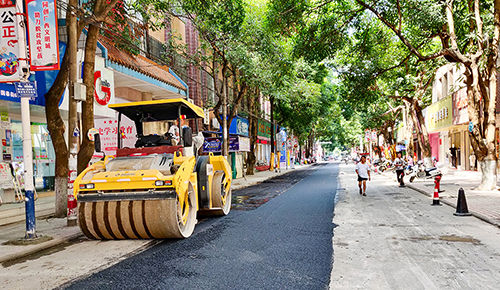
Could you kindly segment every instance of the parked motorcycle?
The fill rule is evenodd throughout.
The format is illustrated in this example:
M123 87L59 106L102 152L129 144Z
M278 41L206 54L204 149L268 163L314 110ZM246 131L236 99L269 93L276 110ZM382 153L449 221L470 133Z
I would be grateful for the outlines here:
M409 182L413 182L415 178L420 178L425 179L434 178L437 176L442 176L442 174L438 168L436 167L429 168L425 168L423 161L418 161L416 165L412 166L409 170L409 172L408 176L410 177Z
M394 169L394 166L392 162L391 161L384 158L382 158L378 163L379 169L382 173L383 172L387 170L391 170Z

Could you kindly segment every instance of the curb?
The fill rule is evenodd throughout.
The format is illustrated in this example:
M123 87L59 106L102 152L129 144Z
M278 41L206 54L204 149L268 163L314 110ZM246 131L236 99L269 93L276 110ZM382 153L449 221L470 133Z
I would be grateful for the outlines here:
M489 218L483 215L470 210L469 212L475 217L477 218L493 225L500 228L500 223ZM421 189L414 186L410 184L405 185L411 189L421 193L427 196L431 197L433 195ZM449 206L453 208L457 207L456 206L455 204L448 200L443 200L445 199L440 198L440 201Z
M233 186L231 186L232 191L233 190L237 190L251 186L255 185L260 184L269 179L279 176L290 173L297 170L300 170L313 166L318 163L312 163L314 164L302 165L300 168L290 169L288 171L284 172L285 171L273 172L276 174L268 177L261 180L247 183L243 185Z
M0 263L4 263L4 262L13 260L20 259L33 254L47 249L52 248L69 241L77 239L83 237L83 233L79 232L80 233L70 235L65 237L58 238L36 245L31 248L21 252L15 253L1 257L0 258Z

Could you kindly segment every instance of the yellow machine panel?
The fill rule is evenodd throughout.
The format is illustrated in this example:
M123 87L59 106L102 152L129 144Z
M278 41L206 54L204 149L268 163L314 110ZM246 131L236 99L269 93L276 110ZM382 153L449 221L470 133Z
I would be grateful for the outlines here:
M163 142L161 136L154 137L148 136L149 140L157 139L151 148L151 143L144 142L137 146L148 146L148 148L141 147L118 149L116 158L106 157L101 161L95 163L82 172L74 182L74 194L78 203L78 222L83 233L89 238L95 239L164 238L186 238L192 234L197 221L197 214L221 216L229 213L231 206L231 169L226 159L221 156L186 156L181 153L187 146L172 146L167 142ZM189 118L204 117L202 109L182 99L164 100L111 105L110 107L127 116L139 124L148 118L170 120L180 118L180 115ZM183 139L189 140L188 135L182 135Z

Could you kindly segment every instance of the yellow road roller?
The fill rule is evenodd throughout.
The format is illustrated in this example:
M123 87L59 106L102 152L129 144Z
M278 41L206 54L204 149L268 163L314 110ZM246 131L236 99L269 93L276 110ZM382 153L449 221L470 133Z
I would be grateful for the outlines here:
M197 215L221 216L229 214L231 206L231 169L226 159L222 156L207 155L197 156L198 147L203 138L199 136L193 137L192 129L187 126L176 129L180 136L174 136L175 130L163 133L158 133L158 128L165 128L168 121L177 121L181 125L184 119L195 119L196 131L198 131L198 118L204 118L204 113L201 108L183 99L158 100L108 105L118 112L117 134L118 142L116 157L106 156L83 171L74 182L74 192L78 206L78 223L85 236L92 239L146 239L187 238L192 234L197 222ZM137 131L137 140L134 147L125 147L120 129L123 115L133 121ZM95 139L96 151L100 152L100 139L97 133Z

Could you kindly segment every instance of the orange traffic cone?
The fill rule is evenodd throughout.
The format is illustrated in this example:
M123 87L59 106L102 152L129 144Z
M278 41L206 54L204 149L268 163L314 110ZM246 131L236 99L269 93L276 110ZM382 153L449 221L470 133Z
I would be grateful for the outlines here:
M434 193L432 206L440 206L439 192L437 187L435 187Z

